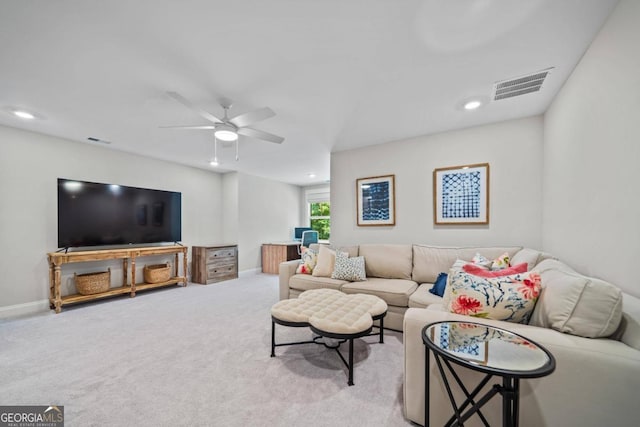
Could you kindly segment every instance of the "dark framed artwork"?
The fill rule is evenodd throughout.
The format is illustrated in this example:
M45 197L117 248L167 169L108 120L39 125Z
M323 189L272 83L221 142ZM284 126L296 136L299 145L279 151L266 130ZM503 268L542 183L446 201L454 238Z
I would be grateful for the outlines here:
M357 205L357 226L391 226L395 225L395 175L380 176L356 179Z
M483 163L434 169L433 176L434 220L435 225L478 224L489 224L489 163Z

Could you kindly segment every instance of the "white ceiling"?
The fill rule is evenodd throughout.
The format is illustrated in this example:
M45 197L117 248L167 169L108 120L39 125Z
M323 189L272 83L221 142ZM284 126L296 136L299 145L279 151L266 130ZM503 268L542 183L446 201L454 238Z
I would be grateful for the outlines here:
M330 152L543 113L601 27L618 0L253 0L112 0L6 1L0 2L0 123L90 144L88 136L112 142L107 147L217 171L235 170L300 185L306 185L328 181ZM278 114L252 127L285 137L283 145L240 137L240 160L236 163L232 146L220 151L221 167L208 166L214 152L212 131L163 129L159 126L208 124L205 120L170 98L165 92L175 90L195 104L221 118L222 110L216 101L222 96L233 99L232 116L267 106ZM554 67L540 92L489 103L476 111L464 111L460 105L472 96L489 99L494 82ZM37 113L37 120L25 121L10 114L14 107Z

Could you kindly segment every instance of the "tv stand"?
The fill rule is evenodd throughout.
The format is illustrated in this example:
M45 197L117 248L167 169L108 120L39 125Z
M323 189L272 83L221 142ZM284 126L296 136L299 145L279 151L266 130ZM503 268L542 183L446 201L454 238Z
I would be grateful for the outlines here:
M51 309L55 309L55 313L60 313L63 305L84 302L127 293L133 298L138 291L181 283L187 287L187 253L188 247L175 245L173 246L141 247L135 248L111 249L73 252L56 252L48 253L50 292L49 300ZM122 258L123 266L123 274L122 287L111 287L108 291L91 295L85 295L75 294L62 296L60 291L61 279L61 268L63 264L96 261L114 260ZM175 254L173 276L167 281L156 283L136 283L136 259L141 257L159 255L170 255ZM179 254L182 254L183 268L183 275L179 276ZM130 263L131 281L129 284L127 279Z

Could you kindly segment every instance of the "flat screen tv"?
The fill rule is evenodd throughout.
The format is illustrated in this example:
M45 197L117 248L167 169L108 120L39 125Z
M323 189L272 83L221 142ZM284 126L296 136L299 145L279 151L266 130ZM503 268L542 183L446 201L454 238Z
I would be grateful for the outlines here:
M181 238L181 193L108 184L80 181L58 178L58 248L172 242L179 242Z

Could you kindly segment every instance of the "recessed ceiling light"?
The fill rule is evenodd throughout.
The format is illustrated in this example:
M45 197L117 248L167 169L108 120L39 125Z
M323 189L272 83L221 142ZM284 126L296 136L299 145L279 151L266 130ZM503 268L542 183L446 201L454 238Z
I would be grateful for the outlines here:
M308 176L310 178L314 178L317 176L313 173L309 173Z
M24 119L34 119L35 117L34 115L28 112L20 110L16 110L12 113L17 116Z
M215 167L219 165L218 161L216 160L218 159L213 159L215 160L210 161L210 165Z
M476 100L471 100L473 101L468 101L468 102L464 104L464 109L469 110L473 110L479 108L482 104L481 102Z

